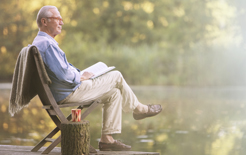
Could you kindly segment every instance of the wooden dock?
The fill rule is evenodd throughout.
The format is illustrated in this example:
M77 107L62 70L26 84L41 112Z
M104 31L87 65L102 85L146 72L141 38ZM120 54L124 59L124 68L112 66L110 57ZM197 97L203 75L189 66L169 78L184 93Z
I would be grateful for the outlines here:
M34 147L32 146L23 146L5 145L0 145L0 155L40 155L41 153L45 148L41 148L40 151L36 152L31 152L30 150ZM148 152L130 151L99 151L96 153L89 154L92 155L161 155L157 152ZM61 155L61 149L60 147L56 147L48 154L51 155Z

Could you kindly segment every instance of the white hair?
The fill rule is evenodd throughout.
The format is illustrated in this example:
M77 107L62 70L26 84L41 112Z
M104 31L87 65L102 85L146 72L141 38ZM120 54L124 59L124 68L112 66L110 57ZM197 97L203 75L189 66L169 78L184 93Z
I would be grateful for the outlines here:
M46 17L50 17L54 14L49 10L54 9L56 9L58 11L57 7L53 6L43 6L39 11L37 15L37 17L36 21L39 28L42 26L41 19Z

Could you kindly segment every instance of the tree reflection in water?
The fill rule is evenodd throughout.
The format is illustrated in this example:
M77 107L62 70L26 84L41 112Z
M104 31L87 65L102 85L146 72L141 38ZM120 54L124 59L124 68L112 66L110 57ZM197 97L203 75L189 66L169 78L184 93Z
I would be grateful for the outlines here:
M129 113L123 114L122 126L123 126L122 134L114 136L116 139L120 139L124 142L132 146L132 150L145 151L151 151L160 152L161 154L184 155L190 154L203 155L240 155L244 154L246 150L244 146L246 143L245 133L246 129L245 113L246 103L246 88L233 87L229 88L201 88L155 87L134 86L133 89L140 101L145 104L154 103L160 103L164 107L164 111L156 117L144 119L136 122ZM34 98L29 106L25 108L13 117L10 117L8 110L9 90L0 90L0 144L23 145L34 145L56 126L54 124L43 109L38 97ZM96 147L101 134L101 108L99 107L85 119L90 121L91 137L91 144ZM62 110L66 115L70 113L69 107Z

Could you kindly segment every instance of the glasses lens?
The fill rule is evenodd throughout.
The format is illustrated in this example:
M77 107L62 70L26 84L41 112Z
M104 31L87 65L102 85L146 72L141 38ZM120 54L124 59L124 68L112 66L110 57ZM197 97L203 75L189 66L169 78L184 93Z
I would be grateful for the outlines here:
M62 21L63 23L63 19L59 17L46 17L49 19L54 19L59 20L60 23Z

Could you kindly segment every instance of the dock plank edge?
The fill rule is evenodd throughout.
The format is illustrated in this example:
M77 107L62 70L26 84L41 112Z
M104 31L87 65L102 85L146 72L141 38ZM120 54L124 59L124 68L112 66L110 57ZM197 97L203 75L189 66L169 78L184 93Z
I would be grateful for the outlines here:
M36 155L40 155L41 153L46 147L42 147L38 152L31 152L31 149L35 146L27 146L9 145L0 145L0 149L1 155ZM90 155L160 155L160 153L156 152L150 152L132 151L102 151L96 150L99 152L95 153L90 153ZM53 149L48 155L61 155L61 148L59 147L57 147Z

